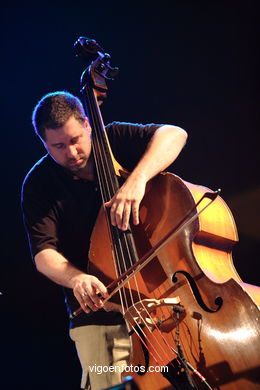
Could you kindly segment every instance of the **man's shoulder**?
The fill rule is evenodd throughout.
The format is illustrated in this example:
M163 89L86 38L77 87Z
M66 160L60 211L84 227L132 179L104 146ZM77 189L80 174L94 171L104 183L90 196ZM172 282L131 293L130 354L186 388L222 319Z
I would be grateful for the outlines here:
M148 123L147 124L131 122L114 121L106 125L106 131L108 135L109 138L118 137L133 137L137 136L143 138L152 135L158 128L162 126L162 124Z
M145 152L146 148L155 132L160 126L152 123L144 125L139 123L123 122L114 121L106 126L106 130L109 142L114 156L117 162L128 171L132 171Z
M135 123L122 121L115 121L108 123L105 127L107 132L119 132L128 131L132 129L137 129L142 127L145 126L139 123Z
M23 187L32 184L36 182L40 183L43 181L47 180L48 176L50 172L52 163L51 158L48 154L46 154L36 162L28 172L25 177L23 183Z

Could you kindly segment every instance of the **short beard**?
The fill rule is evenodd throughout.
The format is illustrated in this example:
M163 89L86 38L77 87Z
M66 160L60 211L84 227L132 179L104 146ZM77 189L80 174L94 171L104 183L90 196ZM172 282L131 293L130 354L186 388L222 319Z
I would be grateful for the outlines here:
M87 160L84 159L81 165L79 166L74 166L66 165L66 168L70 171L74 173L75 173L85 168L87 164Z

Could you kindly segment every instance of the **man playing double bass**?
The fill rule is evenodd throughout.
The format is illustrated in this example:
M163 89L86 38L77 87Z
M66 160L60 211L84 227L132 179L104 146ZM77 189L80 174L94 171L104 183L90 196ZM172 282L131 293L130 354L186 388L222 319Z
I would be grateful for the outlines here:
M80 100L68 92L58 91L44 96L35 107L32 117L34 129L48 152L31 168L24 181L22 191L22 206L25 224L28 235L30 248L37 270L64 288L69 314L80 306L87 314L82 314L72 320L70 326L70 336L75 342L82 369L81 389L99 390L120 383L120 374L117 370L100 374L93 370L93 366L125 365L129 354L129 341L123 317L120 312L108 305L103 307L101 296L105 298L108 292L102 281L87 273L88 253L91 234L101 205L101 199L92 152L91 129ZM187 135L184 130L176 126L151 124L145 125L115 122L105 126L112 151L117 161L131 173L122 186L105 206L110 210L111 224L124 231L128 229L130 218L136 226L139 222L139 206L145 193L146 184L150 179L173 163L178 156L186 142Z

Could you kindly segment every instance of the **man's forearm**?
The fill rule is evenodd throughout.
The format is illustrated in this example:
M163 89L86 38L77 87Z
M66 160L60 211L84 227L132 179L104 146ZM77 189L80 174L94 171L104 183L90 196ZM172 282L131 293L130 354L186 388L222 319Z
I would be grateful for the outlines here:
M35 256L35 261L37 270L56 283L65 287L71 288L83 311L89 313L91 310L96 311L104 306L100 295L104 298L107 297L107 291L105 285L98 279L95 276L89 275L79 270L69 262L59 253L55 250L51 249L44 249Z
M41 251L35 257L35 261L37 270L56 283L65 287L74 288L74 280L79 276L85 274L79 270L70 263L58 252L53 249L49 248Z
M139 223L139 205L145 193L146 184L150 179L173 163L181 151L186 142L187 134L185 131L178 127L168 125L164 125L155 132L143 156L135 168L118 191L116 193L110 201L105 203L105 207L110 207L111 224L121 229L126 231L129 222L130 214L132 214L133 222L135 225Z
M130 176L130 177L134 178L141 175L143 180L148 181L157 174L165 169L174 162L180 153L186 142L187 137L187 133L182 129L176 126L164 125L158 129L153 136L143 156Z

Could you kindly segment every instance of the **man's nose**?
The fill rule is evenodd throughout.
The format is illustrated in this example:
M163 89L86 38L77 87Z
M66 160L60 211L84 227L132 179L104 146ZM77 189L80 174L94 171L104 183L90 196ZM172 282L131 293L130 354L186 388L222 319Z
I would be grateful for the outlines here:
M69 145L67 149L67 157L70 158L75 158L77 155L77 150L75 145Z

